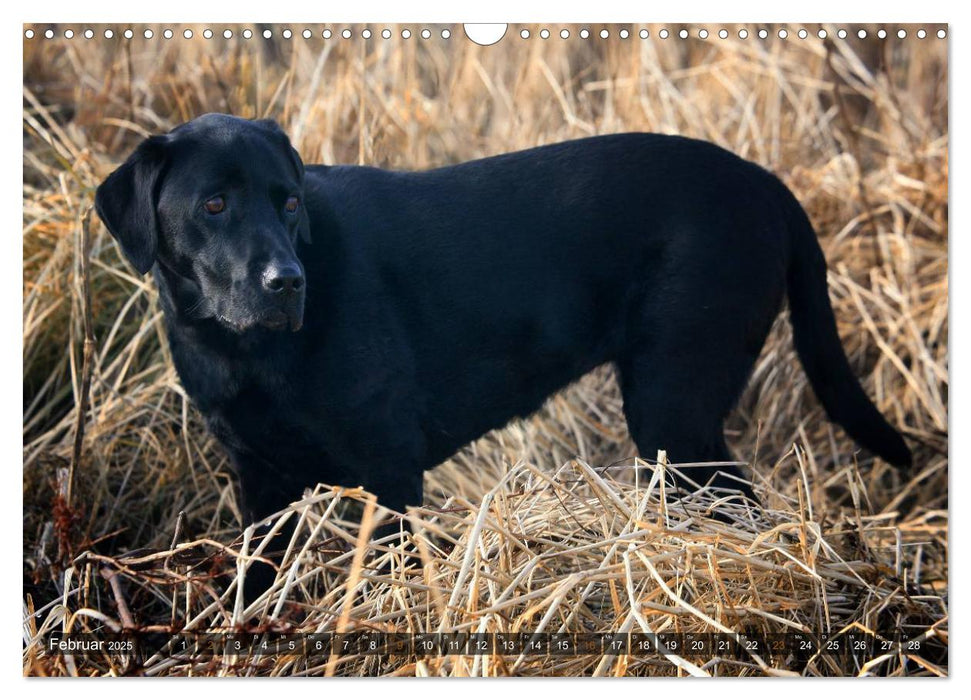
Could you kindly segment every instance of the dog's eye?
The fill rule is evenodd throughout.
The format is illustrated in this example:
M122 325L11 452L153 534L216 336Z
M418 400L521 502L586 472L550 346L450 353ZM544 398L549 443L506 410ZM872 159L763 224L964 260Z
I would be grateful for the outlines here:
M204 205L206 211L210 214L218 214L225 210L225 201L221 196L216 196L206 201Z
M294 196L290 196L286 201L285 206L285 210L289 213L293 213L297 210L299 205L299 201L298 197Z

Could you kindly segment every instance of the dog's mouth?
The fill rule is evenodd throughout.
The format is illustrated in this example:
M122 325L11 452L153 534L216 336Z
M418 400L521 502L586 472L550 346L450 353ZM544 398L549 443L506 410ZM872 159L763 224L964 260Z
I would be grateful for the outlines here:
M224 326L236 333L243 333L256 326L275 332L291 331L296 332L302 328L302 315L294 314L289 314L283 311L271 311L256 321L244 322L238 321L221 314L216 314L216 319Z
M237 333L241 333L246 330L246 325L221 314L214 314L217 321L231 330Z
M284 331L289 329L292 333L298 331L302 326L302 315L293 314L278 310L268 313L259 321L259 325L271 331Z

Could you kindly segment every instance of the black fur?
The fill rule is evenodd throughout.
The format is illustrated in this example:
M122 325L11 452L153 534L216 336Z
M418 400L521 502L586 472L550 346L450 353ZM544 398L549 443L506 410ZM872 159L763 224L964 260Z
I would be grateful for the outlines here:
M827 292L825 262L807 217L792 195L772 174L712 144L674 136L627 134L572 141L424 172L393 172L365 167L303 166L278 126L209 114L147 142L97 189L98 214L138 271L153 268L161 293L172 352L182 383L238 466L248 518L279 510L317 482L366 487L393 509L422 502L422 474L483 433L536 410L549 395L602 363L617 363L629 428L641 454L651 459L660 447L678 462L729 461L722 422L736 401L787 293L790 301L797 350L826 412L860 443L896 465L909 466L911 452L866 397L851 371L840 344ZM268 293L267 278L283 267L307 278L303 287ZM226 210L211 215L203 203L219 195ZM285 199L298 195L298 212L285 212ZM718 476L712 471L692 474L702 482Z

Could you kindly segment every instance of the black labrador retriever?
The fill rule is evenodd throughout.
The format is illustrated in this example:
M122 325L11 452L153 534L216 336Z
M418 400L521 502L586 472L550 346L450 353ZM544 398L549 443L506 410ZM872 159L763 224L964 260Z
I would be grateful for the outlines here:
M173 357L183 385L238 468L247 518L259 518L284 507L316 482L365 487L394 510L422 503L422 474L485 432L536 410L548 396L604 362L616 363L628 426L642 456L652 458L663 448L674 462L730 461L722 423L740 394L783 300L788 296L796 348L813 387L829 416L861 444L896 466L911 465L909 448L864 394L843 353L828 295L825 260L806 214L789 190L775 176L713 144L670 135L628 134L586 138L422 172L393 172L369 167L305 166L277 124L210 113L146 141L97 189L96 211L138 272L155 271ZM692 479L738 490L738 469L715 467L691 471Z

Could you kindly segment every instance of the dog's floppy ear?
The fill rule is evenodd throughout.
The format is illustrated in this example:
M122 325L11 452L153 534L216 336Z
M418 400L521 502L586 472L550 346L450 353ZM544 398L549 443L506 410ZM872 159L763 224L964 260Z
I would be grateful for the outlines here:
M160 177L165 161L166 136L152 136L142 142L132 155L97 188L95 199L95 207L100 218L120 246L123 253L139 273L144 274L152 268L156 258L159 234L156 207Z
M310 221L308 212L304 202L300 202L299 213L298 230L300 238L307 244L311 244ZM300 181L302 187L304 180L305 170L303 162L295 148L294 149L287 138L287 146L292 161L299 174Z
M298 232L301 239L307 244L311 244L310 221L305 204L301 201L299 209ZM291 161L299 174L300 183L303 184L305 171L304 165L297 151L291 145L288 138L285 137L287 147Z
M307 213L307 205L300 201L300 211L297 215L297 233L300 234L300 239L305 243L310 243L310 214Z
M293 166L297 172L299 180L303 183L305 172L305 167L299 154L290 142L289 138L283 129L273 119L261 119L256 122L267 128L280 138L285 145L289 157ZM305 206L301 203L299 216L298 229L300 237L304 242L309 244L311 241L309 215L307 213Z
M310 244L311 242L310 225L310 219L305 205L302 201L300 204L298 218L298 232L300 237L305 243Z

